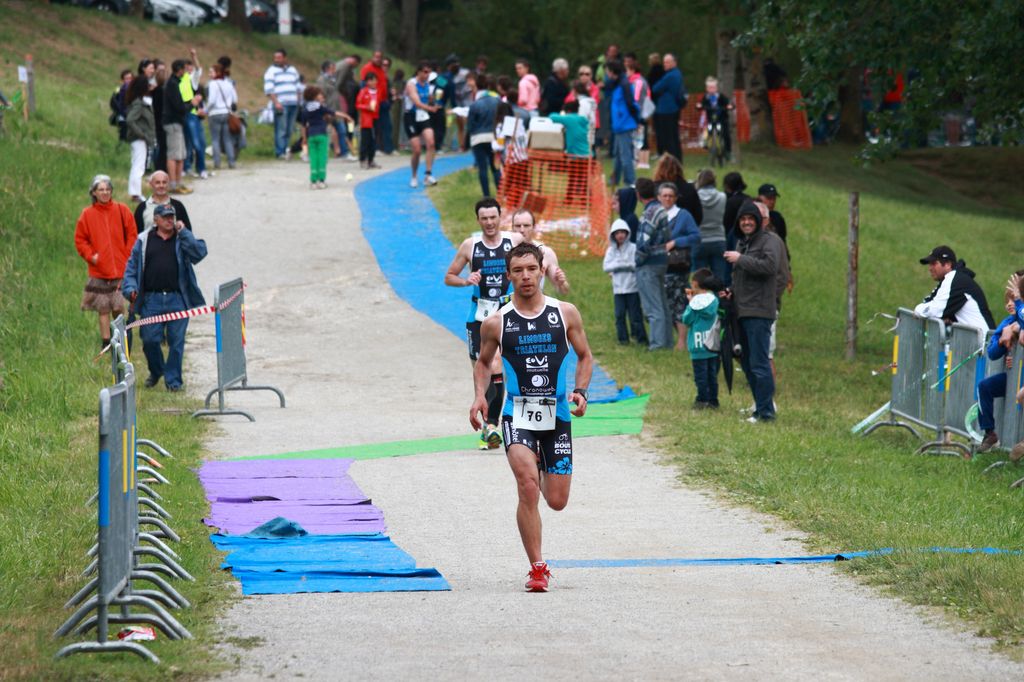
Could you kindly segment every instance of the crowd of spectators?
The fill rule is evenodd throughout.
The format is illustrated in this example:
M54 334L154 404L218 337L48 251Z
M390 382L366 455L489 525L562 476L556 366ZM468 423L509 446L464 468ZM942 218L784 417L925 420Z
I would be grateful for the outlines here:
M280 48L265 73L266 116L274 126L274 152L282 160L298 152L311 163L311 186L324 187L328 149L337 157L354 162L357 142L362 168L377 168L376 153L390 155L403 148L414 150L413 186L420 149L426 151L428 186L433 155L448 149L472 150L484 197L500 184L504 164L531 123L543 116L563 127L568 156L593 159L602 146L614 160L612 172L614 221L604 267L613 279L617 340L644 344L651 350L687 348L700 367L697 407L719 406L707 357L710 327L696 331L684 321L709 318L708 295L723 303L716 316L734 325L736 348L754 399L751 422L775 419L774 391L776 328L783 294L793 287L785 217L776 209L780 193L773 183L762 184L752 198L740 173L727 173L720 184L713 170L703 168L690 183L684 174L677 124L688 94L674 54L650 54L647 75L641 73L636 55L611 46L592 64L580 65L573 80L568 60L555 58L543 83L526 58L514 62L515 77L492 74L487 57L479 56L473 69L464 68L456 54L441 62L423 61L409 78L378 50L364 65L359 55L324 61L314 85L309 85ZM82 308L98 312L104 345L109 316L124 308L119 283L135 238L153 227L161 210L174 212L175 222L192 232L188 212L175 196L191 192L184 177L206 178L204 119L208 122L214 168L234 168L246 138L229 57L220 57L205 75L195 49L177 60L142 59L135 71L125 70L111 102L111 120L132 152L127 191L137 206L134 212L113 200L111 179L98 175L90 190L93 201L80 217L75 244L90 268ZM948 246L939 246L923 260L938 285L915 312L997 332L987 352L995 360L1021 339L1020 272L1007 288L1007 317L997 327L972 273ZM990 401L1005 389L996 375L981 384L981 425L985 432L982 451L997 443ZM706 78L704 104L710 115L721 116L732 106L713 77ZM636 177L653 149L658 154L652 178ZM149 167L151 196L145 199L141 179Z
M189 194L193 190L184 182L187 176L206 180L212 173L206 169L207 137L204 121L208 124L214 170L220 169L225 160L228 168L235 168L238 154L246 145L245 120L238 113L238 95L235 82L230 76L232 58L223 55L206 71L206 78L196 50L190 49L189 56L173 60L169 65L159 58L143 58L135 71L123 70L120 84L111 99L111 123L118 126L119 139L129 144L131 159L127 190L134 203L143 201L142 180L147 170L167 172L169 179L171 194Z

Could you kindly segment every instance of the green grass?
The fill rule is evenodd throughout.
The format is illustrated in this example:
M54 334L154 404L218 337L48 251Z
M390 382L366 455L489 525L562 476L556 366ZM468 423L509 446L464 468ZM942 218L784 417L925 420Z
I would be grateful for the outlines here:
M216 629L217 615L235 598L234 580L219 569L220 559L200 521L208 506L192 469L200 463L207 423L188 418L195 405L189 398L155 389L139 391L138 433L169 448L176 458L162 461L172 485L157 488L183 542L172 545L196 583L172 582L194 605L175 613L196 639L172 643L158 633L158 641L147 644L164 662L158 668L130 654L76 656L57 662L52 657L59 647L82 638L52 639L52 634L71 614L62 605L88 581L80 576L96 533L96 508L85 503L96 490L97 392L111 381L109 356L94 364L92 359L100 348L96 315L78 310L87 268L73 247L75 221L88 200L87 188L93 175L105 172L114 178L116 199L125 201L129 156L127 147L116 147L116 131L107 124L107 103L121 68L133 67L142 56L158 56L169 62L194 45L206 64L225 53L233 55L243 105L254 112L262 103L262 74L281 39L276 36L242 36L226 26L180 29L71 7L13 0L0 6L0 87L10 99L16 90L15 67L27 52L35 56L38 111L26 124L17 112L7 111L0 143L0 386L0 642L0 679L206 679L229 665L214 656L214 644L224 637ZM284 41L301 72L314 75L322 58L348 54L353 48L337 41L291 37ZM271 154L270 127L253 125L244 159ZM137 376L146 375L138 344Z
M574 287L568 299L580 308L596 358L619 382L652 394L647 413L646 440L671 456L681 479L710 487L729 500L763 510L808 533L808 551L825 552L893 547L902 550L893 555L843 564L840 568L913 603L942 607L980 633L994 637L1016 657L1024 656L1024 574L1021 557L931 555L913 551L927 546L1024 548L1021 492L1007 486L1023 473L1017 467L982 476L981 469L999 455L981 455L976 462L911 454L918 444L908 434L882 430L866 438L850 435L850 428L888 399L889 381L869 372L890 360L891 342L885 322L865 323L873 313L916 303L934 287L919 259L938 243L949 243L976 271L997 316L1006 275L1018 266L1022 240L1013 198L999 203L1000 194L971 185L968 179L987 162L1021 167L1020 150L956 150L915 152L909 158L868 169L853 164L853 148L836 147L790 154L770 148L744 148L742 173L752 192L761 182L775 182L782 195L778 207L787 219L796 289L784 299L777 354L779 419L775 425L751 425L742 421L738 411L753 401L738 366L732 396L722 387L722 409L716 413L691 411L695 390L687 354L648 351L616 344L610 283L596 258L562 263ZM860 326L857 361L844 361L848 191L861 191ZM474 172L466 171L445 180L434 196L448 236L456 243L476 228L470 206L479 196ZM694 177L704 156L687 156L687 177Z

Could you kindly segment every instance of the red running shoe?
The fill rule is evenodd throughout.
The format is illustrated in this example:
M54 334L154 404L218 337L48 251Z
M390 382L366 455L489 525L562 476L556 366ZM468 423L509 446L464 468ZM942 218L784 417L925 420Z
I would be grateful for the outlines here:
M535 562L531 567L526 585L527 591L534 592L544 592L548 591L549 580L551 575L546 562Z

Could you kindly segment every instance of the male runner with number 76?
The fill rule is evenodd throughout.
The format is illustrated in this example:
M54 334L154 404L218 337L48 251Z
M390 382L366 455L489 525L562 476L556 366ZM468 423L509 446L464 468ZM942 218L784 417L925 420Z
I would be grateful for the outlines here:
M486 393L489 383L491 362L500 350L507 395L501 417L507 459L516 479L518 493L517 524L531 566L526 588L532 592L544 592L548 589L550 573L543 559L539 502L542 495L550 508L556 511L564 509L568 502L572 473L571 415L582 417L587 409L587 387L591 379L593 360L578 310L571 304L544 295L540 285L543 269L543 255L536 245L524 243L512 248L506 255L507 271L513 287L512 300L482 322L479 358L474 368L475 399L470 410L470 421L474 429L481 428L487 409ZM565 361L570 344L578 357L573 391L567 393L565 386Z

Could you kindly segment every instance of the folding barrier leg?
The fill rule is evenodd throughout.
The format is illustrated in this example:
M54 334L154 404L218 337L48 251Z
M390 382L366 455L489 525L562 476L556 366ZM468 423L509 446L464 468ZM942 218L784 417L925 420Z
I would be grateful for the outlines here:
M182 607L168 595L158 590L144 589L133 589L132 594L135 596L145 597L163 605L166 609L178 609Z
M171 558L159 550L151 547L146 547L136 546L134 553L136 556L147 555L155 557L161 560L176 576L186 580L194 581L194 577L190 575L187 571Z
M64 647L55 654L55 658L62 658L75 653L110 652L131 652L156 664L160 664L160 659L154 654L143 646L136 642L125 642L121 640L108 642L85 642L73 644Z
M109 615L106 620L110 624L145 624L154 626L170 639L176 641L184 638L172 626L161 618L152 614L138 613L131 614ZM94 627L98 626L98 616L93 616L84 622L75 630L75 634L84 634Z
M146 597L130 595L117 597L110 604L122 607L120 614L107 614L106 623L128 624L133 623L146 623L158 627L172 640L185 639L192 639L191 633L185 628L168 612L158 603ZM76 633L81 634L103 622L99 617L92 617L77 628ZM146 608L154 612L153 614L129 612L128 606L138 606Z
M167 566L163 564L153 563L149 563L145 564L138 564L135 569L161 573L171 578L180 578L180 576Z
M156 468L160 468L163 466L158 463L156 459L140 451L137 451L136 455L139 459Z
M893 419L881 422L877 422L873 424L864 431L863 435L866 436L879 428L886 426L904 428L920 440L923 440L923 436L909 424Z
M157 548L169 556L176 560L180 559L178 554L159 539L153 535L145 532L140 532L138 535L139 541L144 540L151 543Z
M174 601L183 608L191 606L189 600L182 595L172 586L158 575L150 571L138 570L133 570L130 577L134 580L143 580L148 581L156 585Z
M146 498L139 498L138 502L140 506L146 506L156 511L158 515L165 519L169 519L174 518L168 513L162 507L155 502Z
M271 391L277 394L280 403L280 407L283 408L286 406L284 393L276 388L271 386L259 385L248 385L244 379L242 386L232 386L224 388L224 392L231 391L256 391L260 390Z
M100 608L105 609L105 606L101 606L98 596L93 596L86 602L79 607L55 632L53 636L58 637L66 636L87 614L95 608Z
M98 584L98 578L93 578L89 583L73 596L65 603L64 608L71 608L79 604L95 590Z
M148 516L138 516L138 525L152 525L159 528L159 532L163 533L163 537L176 542L180 542L180 537L160 518L146 515ZM154 535L159 537L158 533L154 533Z
M177 631L181 638L189 639L193 638L192 634L173 617L170 613L165 610L157 603L145 597L129 596L131 597L118 597L113 602L119 605L128 606L133 605L148 608L155 612L159 617L163 619Z
M174 458L170 452L154 441L147 439L137 438L136 441L137 445L146 446L162 456L169 458Z
M149 475L156 479L160 483L167 485L170 485L170 481L165 477L151 468L146 466L136 466L136 473L144 473Z
M164 499L146 483L137 482L137 486L138 490L144 493L153 499L158 500Z

